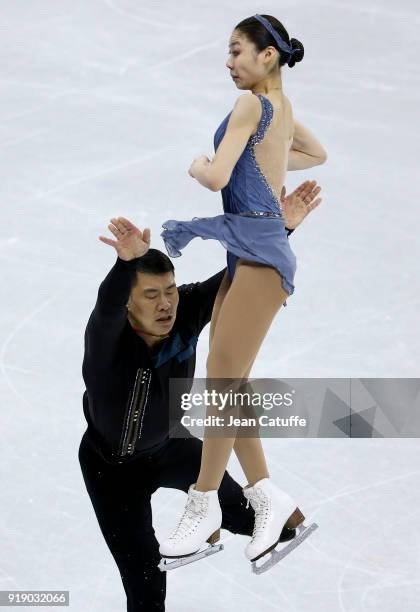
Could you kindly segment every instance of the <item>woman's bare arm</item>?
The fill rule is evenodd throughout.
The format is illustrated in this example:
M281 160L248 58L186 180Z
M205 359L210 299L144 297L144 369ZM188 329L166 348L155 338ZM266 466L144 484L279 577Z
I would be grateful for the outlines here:
M294 130L292 146L289 151L288 164L287 170L301 170L325 163L327 159L327 153L320 143L310 131L310 130L294 119Z

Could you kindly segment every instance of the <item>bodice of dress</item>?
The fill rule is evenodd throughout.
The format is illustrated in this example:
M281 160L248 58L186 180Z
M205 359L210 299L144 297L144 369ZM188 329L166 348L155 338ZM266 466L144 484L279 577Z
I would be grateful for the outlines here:
M229 182L222 190L223 209L225 213L243 214L252 211L259 211L263 214L269 215L274 214L282 216L281 203L273 188L273 178L276 167L276 161L273 148L270 152L269 145L260 157L257 148L266 141L265 137L273 119L273 107L270 100L261 94L256 94L260 99L262 106L262 114L255 134L250 137L244 150L233 169ZM220 124L214 135L214 145L215 153L224 135L232 110ZM290 147L291 142L285 144Z

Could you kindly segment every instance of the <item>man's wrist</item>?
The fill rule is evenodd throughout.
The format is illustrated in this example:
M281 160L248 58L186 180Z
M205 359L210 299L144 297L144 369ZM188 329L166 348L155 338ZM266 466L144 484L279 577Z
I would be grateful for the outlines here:
M119 261L129 267L133 267L140 258L144 256L142 255L141 255L128 260L123 259L118 256L117 259L117 261Z

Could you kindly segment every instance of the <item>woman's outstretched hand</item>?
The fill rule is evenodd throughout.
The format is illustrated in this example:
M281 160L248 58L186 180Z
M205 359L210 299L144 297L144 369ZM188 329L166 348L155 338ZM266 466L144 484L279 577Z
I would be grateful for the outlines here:
M140 230L128 220L123 217L111 218L112 223L107 226L117 239L116 241L99 235L99 240L115 248L118 254L119 258L128 261L134 258L144 255L148 250L150 246L150 229L146 228L143 232Z
M316 186L316 181L305 181L289 195L287 197L284 185L281 192L281 200L286 229L295 229L311 211L319 205L322 199L320 198L315 199L322 187Z

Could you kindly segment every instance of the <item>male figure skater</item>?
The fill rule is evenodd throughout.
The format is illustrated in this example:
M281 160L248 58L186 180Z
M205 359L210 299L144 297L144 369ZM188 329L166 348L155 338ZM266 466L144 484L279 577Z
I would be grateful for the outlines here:
M152 524L151 495L160 487L176 488L187 492L189 485L197 476L200 466L202 441L185 431L185 438L170 438L168 428L169 378L193 378L196 358L195 349L199 334L210 320L215 299L226 269L201 282L176 287L172 261L163 253L150 247L150 230L141 231L125 218L112 218L109 228L117 240L100 237L101 241L115 248L118 254L117 261L99 287L98 296L85 331L85 351L82 369L86 390L83 395L83 409L88 425L79 446L79 459L84 480L104 538L118 566L127 598L127 612L165 611L166 573L159 570L159 547ZM232 532L251 536L254 523L254 510L246 507L241 487L226 470L219 491L223 520L222 527ZM283 209L289 234L322 199L314 199L321 189L307 180L287 198L283 193ZM295 531L284 529L282 535L283 541L293 538Z

